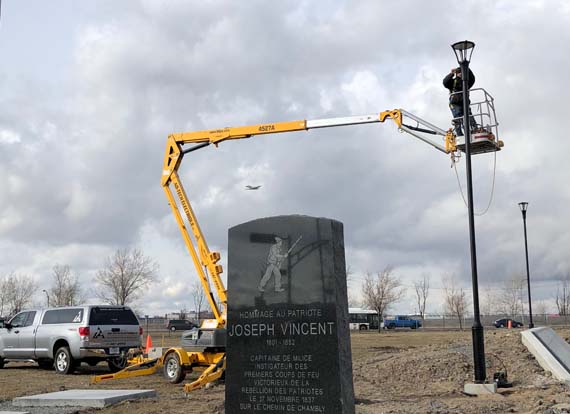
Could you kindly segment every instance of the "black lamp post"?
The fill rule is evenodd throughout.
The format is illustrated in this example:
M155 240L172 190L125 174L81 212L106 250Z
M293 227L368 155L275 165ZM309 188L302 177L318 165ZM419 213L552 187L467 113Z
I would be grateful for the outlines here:
M471 262L474 316L472 331L475 383L484 383L486 379L486 373L484 343L484 332L480 317L476 252L472 178L471 157L471 135L469 117L469 63L475 46L474 42L466 41L455 42L452 46L461 69L462 79L463 119L463 128L465 135L465 148L468 208Z
M521 202L518 204L522 213L524 229L525 250L526 260L526 267L527 277L528 293L529 315L529 327L530 329L534 328L533 318L532 313L531 296L530 279L529 271L528 248L527 240L526 219L526 214L528 206L528 202Z

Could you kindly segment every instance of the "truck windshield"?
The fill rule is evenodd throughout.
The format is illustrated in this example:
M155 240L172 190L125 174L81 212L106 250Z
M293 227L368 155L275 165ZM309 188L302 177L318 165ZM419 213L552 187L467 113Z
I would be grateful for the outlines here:
M124 308L95 307L91 309L89 323L91 325L138 325L139 323L135 315L130 309Z

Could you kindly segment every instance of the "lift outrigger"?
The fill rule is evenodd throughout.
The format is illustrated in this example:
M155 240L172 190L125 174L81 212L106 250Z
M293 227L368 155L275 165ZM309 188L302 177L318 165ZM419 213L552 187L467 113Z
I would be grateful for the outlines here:
M162 368L165 378L172 383L180 383L190 371L201 371L199 378L183 387L187 393L222 378L226 366L225 347L227 312L227 292L220 276L223 271L220 261L220 253L210 251L180 179L178 172L184 155L213 144L217 147L221 142L249 138L255 136L345 126L383 122L390 118L401 131L410 134L444 153L451 155L454 163L465 150L465 137L456 137L451 128L444 130L402 109L396 109L368 115L311 120L300 120L193 132L175 133L168 136L164 159L161 183L192 259L215 319L204 320L201 327L183 333L181 346L169 348L159 355L143 354L129 361L130 365L117 373L97 376L92 379L93 383L108 380L153 374ZM484 89L472 89L471 112L477 126L473 131L471 142L471 155L499 151L503 146L503 142L499 140L498 125L495 114L493 99ZM186 144L193 144L190 148L182 149ZM177 200L173 193L171 187L175 190ZM186 224L190 225L190 233Z

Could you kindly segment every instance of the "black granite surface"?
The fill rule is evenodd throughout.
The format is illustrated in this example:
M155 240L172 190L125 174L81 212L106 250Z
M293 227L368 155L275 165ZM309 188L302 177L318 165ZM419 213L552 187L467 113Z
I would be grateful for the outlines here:
M354 413L354 399L349 328L343 233L342 223L328 219L294 215L258 219L229 229L228 262L228 313L226 391L226 413Z
M554 358L570 373L570 345L551 328L547 327L533 328L531 331L536 338L545 346Z

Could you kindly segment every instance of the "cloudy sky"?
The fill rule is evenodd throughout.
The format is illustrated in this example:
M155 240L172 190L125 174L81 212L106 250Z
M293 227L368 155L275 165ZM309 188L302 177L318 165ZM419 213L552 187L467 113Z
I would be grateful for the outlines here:
M570 271L569 188L567 113L570 25L570 8L566 1L406 1L394 2L362 1L268 1L88 0L3 0L0 27L0 276L13 272L34 277L40 288L35 303L43 303L42 289L48 289L53 265L69 264L92 297L94 274L118 248L137 247L160 264L159 279L137 305L148 314L160 314L191 306L190 286L198 279L160 185L165 142L169 133L292 120L368 114L401 107L447 130L451 123L442 78L457 64L450 44L468 38L476 43L471 64L477 83L494 97L504 149L495 156L483 154L472 160L476 213L486 208L495 178L494 196L488 213L476 218L477 253L481 289L500 289L508 278L525 272L522 218L517 203L528 200L529 252L534 301L551 304L558 280ZM454 274L460 286L471 289L467 211L449 157L387 123L258 137L211 147L186 155L180 173L211 249L227 257L227 228L256 218L287 214L301 214L334 218L344 223L347 262L353 272L350 287L357 298L364 275L392 265L407 287L428 272L433 288L442 288L442 275ZM434 289L427 311L441 312L441 289ZM413 312L412 289L396 310ZM465 163L463 158L456 169L464 189ZM244 191L246 184L263 185L259 191Z

